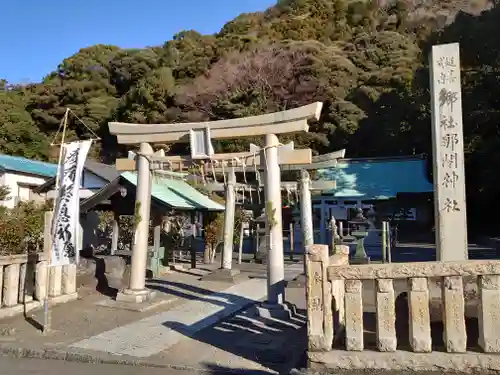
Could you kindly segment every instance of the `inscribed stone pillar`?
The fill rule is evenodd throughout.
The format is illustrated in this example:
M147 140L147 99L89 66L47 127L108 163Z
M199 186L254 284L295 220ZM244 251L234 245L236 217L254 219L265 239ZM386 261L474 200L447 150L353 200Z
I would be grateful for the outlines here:
M3 299L3 305L7 307L11 307L18 304L19 279L20 271L20 264L11 264L4 267L3 282L3 291L2 295Z
M380 352L391 352L396 351L397 345L395 322L395 294L392 279L376 279L377 286L376 301L377 327L376 331L377 335L377 346Z
M465 323L465 305L463 289L463 280L461 276L454 276L452 277L444 277L442 287L442 298L443 302L442 306L443 310L443 320L444 326L443 339L447 352L464 353L466 350L467 339Z
M265 134L265 147L262 151L261 161L263 162L265 169L265 179L266 183L264 187L266 215L268 219L270 242L267 262L267 302L270 304L282 304L284 301L285 285L284 274L284 257L283 240L282 217L281 180L278 153L279 141L276 135L272 134Z
M346 350L351 351L362 351L364 347L363 309L362 294L362 284L361 280L345 280L345 333L346 337L345 341L346 345Z
M232 268L232 263L234 240L235 203L235 191L236 177L233 166L228 174L226 189L226 195L224 223L224 243L222 261L222 269L231 270Z
M478 309L479 331L479 344L485 353L500 353L500 275L486 275L484 276L479 276L479 292L480 296Z
M307 326L308 346L310 351L327 351L331 350L333 341L333 323L332 300L331 288L327 278L327 271L329 259L328 249L328 245L314 245L306 247L306 268L307 282L306 293L307 315L308 321Z
M461 85L459 44L453 42L452 44L436 45L432 47L430 66L431 78L432 139L433 153L434 197L436 244L437 260L444 261L456 261L468 259L465 189L464 154Z
M432 352L431 329L430 323L429 294L428 283L426 278L409 278L409 285L408 301L409 307L409 341L413 352Z

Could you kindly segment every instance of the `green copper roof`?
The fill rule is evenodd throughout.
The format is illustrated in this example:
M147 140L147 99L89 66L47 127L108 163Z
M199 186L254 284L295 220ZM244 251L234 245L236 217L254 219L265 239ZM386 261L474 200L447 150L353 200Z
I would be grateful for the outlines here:
M174 208L189 210L198 210L223 211L225 207L215 202L195 189L185 182L181 180L156 176L153 177L152 192L152 197ZM121 173L121 176L134 185L137 185L137 174L130 172Z
M0 168L6 170L21 173L40 176L47 177L55 177L57 173L57 164L42 162L21 157L6 155L0 155Z
M428 180L426 176L426 162L424 158L411 157L406 158L401 158L357 159L349 159L339 160L337 166L332 168L318 170L318 177L322 180L336 180L337 187L329 192L325 192L340 198L359 198L367 200L374 199L385 199L396 197L397 193L409 193L432 192L434 187Z

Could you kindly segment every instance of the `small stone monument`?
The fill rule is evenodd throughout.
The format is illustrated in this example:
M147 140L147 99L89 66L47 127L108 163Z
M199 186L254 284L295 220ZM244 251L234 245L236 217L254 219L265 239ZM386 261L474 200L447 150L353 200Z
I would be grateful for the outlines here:
M351 234L356 240L356 249L355 253L352 258L351 264L362 264L369 263L369 259L366 253L364 245L364 241L368 234L368 229L370 226L370 222L364 217L362 209L358 207L357 213L353 220L350 221L349 224L352 228Z

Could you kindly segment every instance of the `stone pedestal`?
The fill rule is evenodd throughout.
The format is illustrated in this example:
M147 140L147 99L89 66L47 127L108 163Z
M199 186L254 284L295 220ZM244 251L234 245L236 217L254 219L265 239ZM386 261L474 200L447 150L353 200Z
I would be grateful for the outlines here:
M463 280L461 276L452 276L443 278L442 294L443 304L443 317L444 327L443 340L445 344L447 352L458 353L465 353L466 351L467 339L465 321L465 311L463 287Z
M377 286L376 299L377 323L377 328L376 332L377 336L377 346L379 351L384 352L392 352L396 351L397 345L395 322L395 294L392 279L377 279L376 282Z
M240 276L240 271L236 269L227 269L221 268L207 275L202 278L203 281L211 281L220 282L233 283L233 284L237 283L238 279Z
M345 337L346 349L349 351L363 351L364 347L363 313L362 288L361 280L345 280L345 312L346 316L345 327Z
M19 278L20 272L20 264L11 264L4 267L3 284L3 294L2 292L3 305L6 307L11 307L17 305L18 303Z
M65 294L72 294L76 292L76 271L77 269L76 264L69 264L62 267L62 293Z
M62 266L51 266L53 267L49 267L49 288L48 293L49 297L57 297L61 295L62 291Z
M500 276L496 275L491 275L489 276L479 276L479 291L480 295L479 308L479 346L487 353L500 353L500 342L497 337L500 337Z
M305 274L301 274L294 279L288 282L287 283L287 287L290 288L303 288L305 287L307 282L306 276Z
M369 263L369 259L366 253L364 245L364 241L369 232L364 231L353 231L351 236L355 237L357 243L356 244L356 250L351 261L351 264L365 264Z
M123 289L118 292L116 299L117 302L141 303L150 302L153 300L156 295L155 292L148 289L137 290L127 289Z
M286 304L278 304L262 303L256 307L256 311L258 316L262 318L271 319L290 320L293 314L293 309Z
M408 296L409 312L409 341L413 352L421 353L432 352L431 330L430 325L429 295L428 282L426 278L409 278L409 292Z
M46 298L47 294L48 271L47 262L43 261L37 263L35 269L35 299L38 301L42 301Z

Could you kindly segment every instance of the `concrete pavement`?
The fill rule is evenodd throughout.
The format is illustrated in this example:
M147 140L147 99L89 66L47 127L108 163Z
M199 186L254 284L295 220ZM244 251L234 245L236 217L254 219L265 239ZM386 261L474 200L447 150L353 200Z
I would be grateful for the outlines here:
M136 357L149 357L169 348L177 343L186 336L191 336L202 329L212 325L247 306L265 298L267 290L266 279L251 279L230 287L222 292L216 292L203 298L187 302L175 308L108 331L72 344L71 347L89 350L106 352L118 355L128 355ZM302 273L303 265L295 264L285 267L290 280ZM181 331L174 327L182 327Z
M121 365L99 364L90 364L53 360L31 359L19 359L0 356L0 373L3 375L47 375L60 374L83 375L176 375L181 373L179 371L161 368L150 368L126 366ZM184 374L189 374L189 372L181 372Z
M151 311L135 312L105 308L99 301L106 296L95 294L86 295L84 291L78 301L51 309L53 330L47 335L41 335L33 325L43 317L39 315L26 319L19 317L1 323L0 327L9 328L10 335L0 336L1 353L27 358L62 359L81 362L158 366L167 369L192 368L203 371L207 368L217 373L224 370L267 373L279 373L294 366L305 349L305 322L304 311L294 316L293 322L267 321L257 317L251 307L245 310L245 306L252 306L266 296L265 265L241 265L242 272L251 278L243 277L240 283L232 285L201 281L199 277L210 270L187 270L172 273L164 277L149 281L150 287L156 289L163 298L174 298L171 302ZM284 277L290 281L303 271L303 264L287 264ZM291 297L287 300L304 308L305 301L304 289L290 290Z

